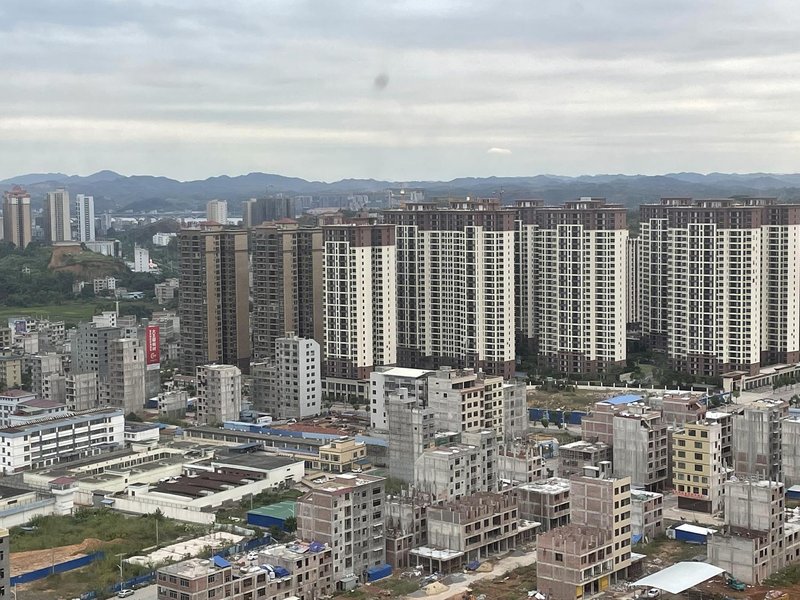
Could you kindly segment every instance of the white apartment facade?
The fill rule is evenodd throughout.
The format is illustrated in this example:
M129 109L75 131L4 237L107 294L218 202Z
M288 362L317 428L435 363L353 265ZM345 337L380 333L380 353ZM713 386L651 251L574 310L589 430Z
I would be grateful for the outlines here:
M389 430L387 401L390 395L394 394L401 388L405 388L407 392L407 398L414 400L417 406L424 406L427 398L427 377L432 371L421 369L416 369L401 367L379 367L370 374L370 425L373 429L384 430Z
M535 311L539 326L536 338L541 365L559 373L602 372L625 365L626 355L627 285L627 250L628 234L625 208L617 205L607 205L603 199L582 198L561 207L543 207L536 211L537 227L534 254L539 265L534 283Z
M226 421L239 420L242 404L241 385L242 381L241 370L237 367L230 365L203 365L196 368L197 391L198 395L196 407L197 411L197 423L202 424L221 424Z
M124 415L121 409L98 409L89 411L72 413L67 416L45 419L19 426L0 429L0 469L7 475L30 469L42 468L61 462L98 454L111 448L122 448L124 441Z
M768 198L707 199L663 198L659 204L641 206L641 290L643 335L655 349L666 351L675 369L695 375L711 377L734 370L756 375L762 364L778 363L793 364L800 360L800 207L780 204Z
M397 226L398 312L398 359L402 364L420 368L436 368L445 365L479 369L509 378L513 375L515 360L514 317L515 290L514 273L514 213L501 209L498 200L466 200L452 200L448 208L442 208L433 203L411 204L384 212L385 221Z
M207 202L206 207L206 220L210 222L217 223L221 225L227 225L228 215L228 210L227 201L223 200L212 200Z
M75 200L77 223L78 240L82 242L94 242L96 237L95 234L95 221L94 200L92 196L81 194L77 194Z
M320 345L314 340L299 337L290 332L285 336L275 341L275 362L253 363L251 370L254 379L253 402L258 409L269 413L274 419L299 419L318 415L321 411L322 397L321 357Z
M62 188L57 190L48 192L45 198L43 214L44 218L44 228L45 240L50 243L66 241L71 241L70 200L68 191Z
M323 228L324 241L323 276L324 286L325 384L326 392L344 398L355 396L366 398L370 373L375 366L396 364L397 309L396 282L396 255L394 227L360 222L351 224L328 225Z

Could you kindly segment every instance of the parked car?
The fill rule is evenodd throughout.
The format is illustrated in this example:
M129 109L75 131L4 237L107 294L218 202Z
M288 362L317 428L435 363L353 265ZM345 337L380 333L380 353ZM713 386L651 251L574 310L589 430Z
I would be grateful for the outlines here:
M134 595L134 591L130 589L122 589L117 593L117 597L122 598L126 598Z

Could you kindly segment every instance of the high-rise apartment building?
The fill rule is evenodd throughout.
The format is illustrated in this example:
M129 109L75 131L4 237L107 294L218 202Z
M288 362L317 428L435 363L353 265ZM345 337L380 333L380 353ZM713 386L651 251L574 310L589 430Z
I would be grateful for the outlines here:
M178 310L181 326L182 357L181 368L184 373L193 374L196 367L213 362L238 366L245 373L249 372L251 352L249 318L249 267L247 232L213 226L205 229L184 229L178 236L180 291Z
M30 196L25 190L18 186L13 186L11 190L4 193L3 214L3 238L5 242L14 244L18 248L25 248L32 241L32 228Z
M227 201L223 200L215 200L207 201L206 208L206 219L208 222L226 226L228 219L228 212Z
M395 229L390 225L377 225L359 218L355 223L324 226L323 280L324 284L324 298L323 303L325 342L324 347L326 391L339 396L357 395L366 398L369 376L374 367L380 365L391 365L396 362L397 334L397 301Z
M262 198L256 199L254 198L244 202L242 206L243 218L243 226L249 228L257 226L268 221L278 221L284 219L294 219L297 215L297 202L295 198L279 195L274 197Z
M534 259L537 265L532 282L535 320L539 325L536 337L540 361L543 366L560 373L602 372L624 365L626 357L627 281L627 245L626 210L623 206L606 204L603 199L583 198L560 207L540 207L535 212L537 226Z
M497 200L452 200L447 208L433 203L417 203L384 212L385 222L396 226L397 244L398 360L402 365L420 368L436 368L443 365L478 369L510 379L515 367L514 312L514 213L502 210Z
M318 415L321 410L322 387L320 346L315 340L299 337L290 332L284 337L278 338L275 343L276 348L273 361L252 363L251 373L253 378L251 397L254 407L268 413L276 419L304 418Z
M544 206L544 200L518 200L514 207L515 221L515 328L517 345L522 350L529 352L537 352L538 322L536 312L536 288L539 275L539 264L536 253L538 225L535 211Z
M44 221L44 237L46 242L51 244L55 242L67 241L71 240L70 205L69 193L66 189L60 188L46 194L43 213Z
M96 237L95 234L95 223L94 200L92 196L77 194L75 199L77 223L78 240L82 242L94 242Z
M641 324L640 276L640 253L641 243L639 237L629 237L627 241L627 316L626 320L628 324Z
M197 423L202 424L221 424L226 421L239 420L242 406L241 384L242 380L240 368L230 365L203 365L196 368L197 388Z
M252 324L253 328L253 355L256 359L273 358L275 350L275 341L293 330L301 338L311 338L324 345L323 292L323 233L320 227L301 227L295 222L281 222L259 225L251 231L252 270L253 282L252 290L253 300Z
M778 204L774 199L756 198L719 199L663 198L660 204L641 206L641 291L643 335L654 348L666 351L674 369L695 375L716 376L729 371L743 371L755 375L765 363L792 363L800 360L800 260L797 249L800 238L800 206Z

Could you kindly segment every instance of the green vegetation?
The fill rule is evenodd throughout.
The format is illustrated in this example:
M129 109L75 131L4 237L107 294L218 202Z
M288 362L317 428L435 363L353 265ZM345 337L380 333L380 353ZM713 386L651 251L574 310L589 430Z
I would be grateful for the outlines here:
M788 587L800 583L800 563L793 563L775 573L766 579L765 584L771 587Z
M608 392L600 391L576 389L572 386L567 390L560 390L536 389L527 393L528 406L569 411L576 410L584 410L591 406L593 403L604 399L608 396Z
M10 544L12 553L56 547L81 543L89 537L113 543L103 547L107 554L113 551L119 553L135 553L156 544L156 521L158 521L160 543L172 543L175 539L188 535L201 535L204 530L200 527L164 518L160 513L156 513L139 517L126 517L121 513L105 509L82 509L77 510L72 516L45 516L35 517L28 523L35 531L25 531L18 527L12 528Z
M108 509L79 509L71 516L46 516L33 518L28 524L34 530L25 531L18 527L12 528L10 546L12 553L53 548L81 543L88 539L97 539L105 543L101 548L106 557L85 568L62 574L53 575L30 585L38 598L75 597L86 591L94 590L103 598L106 588L119 581L119 557L141 554L144 549L155 547L157 542L156 527L158 522L158 543L165 545L206 533L205 528L168 519L159 512L139 517L128 517ZM128 579L148 572L153 569L126 564L123 568L124 577Z
M690 560L705 551L704 547L669 539L665 534L662 534L646 544L639 544L635 546L635 552L646 555L651 559L656 558L674 563L675 562Z
M94 301L69 301L64 303L42 304L27 304L10 306L6 305L0 306L0 319L4 320L10 317L23 315L42 316L55 320L61 320L72 323L89 320L95 314L99 314L102 303Z
M75 275L65 272L53 273L48 268L51 250L33 242L25 250L17 250L12 244L0 243L0 304L24 307L34 305L57 303L66 298L72 298L72 286Z

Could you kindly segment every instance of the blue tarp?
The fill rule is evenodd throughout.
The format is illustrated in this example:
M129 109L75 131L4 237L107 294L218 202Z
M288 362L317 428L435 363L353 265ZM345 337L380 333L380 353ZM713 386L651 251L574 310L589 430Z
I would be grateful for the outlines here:
M480 565L480 561L475 560L470 562L466 565L467 570L473 571L477 569Z
M274 572L276 577L285 577L290 575L289 571L283 567L279 566L274 566L273 569Z
M633 534L632 536L632 540L633 544L636 544L640 542L643 537L643 534Z
M384 564L382 565L375 566L367 568L367 580L371 582L390 576L392 573L392 566L388 564Z
M315 553L319 552L325 549L325 545L322 543L314 541L313 540L309 546L309 551Z
M628 394L626 395L620 395L604 401L609 404L616 405L627 404L635 402L642 400L642 395Z
M213 561L215 565L216 566L222 568L230 567L231 565L230 563L220 556L216 555L213 556Z

